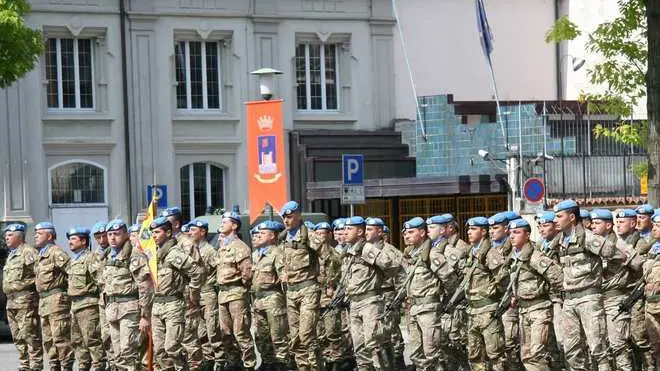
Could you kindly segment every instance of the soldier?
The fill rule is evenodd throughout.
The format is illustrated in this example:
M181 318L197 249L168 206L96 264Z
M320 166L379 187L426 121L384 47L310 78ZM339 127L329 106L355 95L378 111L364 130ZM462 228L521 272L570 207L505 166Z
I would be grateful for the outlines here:
M130 243L133 248L137 248L139 245L139 234L141 226L138 224L133 224L128 228L129 238Z
M552 259L541 252L530 240L531 228L528 222L522 218L510 222L509 226L510 234L509 238L513 246L513 250L505 263L510 276L513 301L517 303L520 317L521 349L522 362L527 371L544 371L550 369L549 339L547 335L551 333L552 309L553 305L550 296L551 290L560 291L563 280L562 268Z
M612 259L616 253L616 249L613 243L602 237L594 234L582 226L579 209L576 202L572 200L563 200L554 207L557 227L560 231L559 240L559 249L560 263L563 268L564 276L563 288L564 292L563 319L564 350L567 363L572 370L587 370L587 358L583 346L586 343L593 361L600 371L609 371L610 367L606 352L607 348L606 333L606 322L601 289L603 272L601 259Z
M652 244L654 243L651 231L653 226L652 219L654 212L653 205L645 204L640 206L635 209L637 215L636 220L635 229L638 231L640 239L644 240L645 244L640 244L639 246L643 250L637 250L640 254L644 255L648 253Z
M250 305L249 290L251 283L252 273L251 252L249 247L237 236L237 232L240 228L241 222L240 216L234 212L225 212L222 217L222 222L220 231L223 235L218 252L217 278L219 290L218 298L223 350L228 353L233 347L233 341L235 340L242 354L244 370L253 371L256 363L256 359L253 342L250 331Z
M110 333L115 359L115 366L118 371L131 371L140 369L139 353L140 345L140 333L147 334L150 330L151 314L154 292L154 288L146 256L137 249L133 248L130 243L126 223L120 219L116 219L109 222L106 227L110 249L102 277L106 308L106 318L110 327Z
M251 246L253 247L257 245L260 237L258 226L254 226L254 227L250 229Z
M221 340L219 329L218 297L216 292L217 280L217 261L216 257L217 251L207 240L208 224L205 220L195 219L188 223L189 227L189 236L198 247L200 254L202 263L207 273L206 279L201 288L200 298L201 312L201 319L198 334L202 348L204 360L202 366L202 371L213 371L215 362L220 363L222 357L220 344Z
M345 255L347 247L344 241L344 236L345 218L340 218L334 220L332 224L333 228L333 237L336 242L335 249L342 257Z
M389 227L386 225L384 225L383 228L383 238L386 243L391 243L391 233Z
M291 361L289 354L287 321L286 314L286 301L285 296L280 278L283 274L282 250L276 245L279 233L285 228L281 223L273 221L266 221L258 224L259 238L255 246L255 250L252 255L253 267L252 287L254 300L252 308L256 327L255 341L262 359L262 365L260 369L266 371L273 371L286 370L288 365Z
M6 309L8 322L12 337L18 353L19 363L19 371L33 371L42 370L43 366L42 339L37 310L38 306L38 296L35 284L35 266L39 255L35 248L25 243L25 224L10 224L4 229L5 235L5 240L8 250L7 260L3 268L3 292L7 297Z
M401 267L397 270L393 271L394 276L384 279L381 287L383 294L383 298L386 303L391 303L395 298L397 291L401 289L406 278L406 273L403 267L403 255L401 251L384 240L384 234L383 229L385 225L382 219L378 218L366 218L365 240L379 249L383 250L394 259ZM384 334L390 334L389 339L383 344L387 351L391 353L393 358L393 369L398 370L402 370L406 367L404 359L404 343L400 328L401 314L401 308L398 306L392 308L388 317L383 320L385 328Z
M407 297L411 304L408 314L408 323L411 351L410 357L414 365L420 370L445 370L447 361L445 352L447 339L442 331L441 319L442 311L441 297L454 292L457 284L457 275L454 271L452 266L438 249L432 249L431 241L427 238L425 221L418 216L404 223L403 233L406 246L405 254L409 259L407 270Z
M384 313L383 298L381 294L381 289L384 279L395 274L400 265L385 249L382 250L370 243L366 243L364 238L365 226L365 221L362 217L356 216L347 219L345 223L345 241L350 246L346 252L350 257L348 262L344 268L341 281L345 288L346 295L350 301L350 328L358 370L374 370L373 357L377 358L381 370L390 370L392 366L391 355L387 354L381 347L383 326L380 321Z
M489 364L493 371L505 371L504 342L504 332L501 318L493 318L500 299L502 282L498 278L504 262L502 250L493 248L488 237L489 220L484 217L474 217L467 220L468 232L468 239L471 247L466 264L466 272L458 294L466 297L468 304L468 357L472 370L485 370Z
M104 282L102 276L110 249L109 247L106 228L107 222L99 221L92 227L91 232L96 242L97 247L94 254L96 267L99 292L103 294L104 288ZM103 349L108 366L108 368L112 368L114 361L113 347L111 342L109 325L105 316L105 306L104 295L101 294L98 301L102 349Z
M579 212L583 228L586 230L591 230L592 219L591 218L590 212L589 210L580 208Z
M656 364L660 363L660 267L660 214L654 214L651 219L653 224L651 238L655 241L652 246L648 254L648 258L643 267L644 289L644 294L646 298L645 303L646 329L652 346L652 353L655 357Z
M66 236L69 241L69 246L72 253L72 257L67 268L67 273L69 278L68 287L68 294L71 300L71 342L78 361L80 371L99 370L106 370L106 359L102 348L98 302L99 302L99 290L98 283L99 273L95 255L91 250L91 230L81 227L74 227L67 231Z
M445 260L451 267L456 274L459 281L463 279L462 274L464 269L466 257L469 250L469 245L460 239L458 232L458 226L452 214L443 214L430 217L426 220L428 235L432 243L431 255L435 256L437 254L443 255ZM460 305L451 313L444 313L441 319L442 327L449 341L445 343L445 349L442 349L448 358L447 364L466 369L469 367L467 357L465 350L467 343L466 333L467 321L466 309L465 305Z
M181 248L173 237L170 221L166 218L158 217L150 225L152 236L158 247L158 276L151 319L153 330L154 356L158 361L161 371L182 370L185 364L181 357L183 333L185 322L185 313L182 309L186 307L188 300L193 307L199 304L199 292L204 274L203 269L192 261L190 255ZM201 365L190 363L190 368L195 370ZM189 296L185 297L183 291L186 286Z
M318 367L319 355L309 356L310 349L316 351L316 328L319 316L319 305L320 293L317 281L319 270L318 254L310 240L309 229L303 225L300 205L294 201L289 201L281 208L281 213L286 229L280 234L279 245L284 255L284 272L281 280L286 284L287 308L287 316L289 324L289 336L292 343L291 350L299 370L308 371Z
M70 314L70 299L67 294L67 286L68 278L66 270L70 257L63 249L54 243L56 237L55 226L50 222L41 222L35 226L35 246L39 251L39 257L35 269L35 284L40 297L39 304L39 313L41 320L44 349L47 351L51 370L72 370L74 361L73 353L70 342L71 319Z

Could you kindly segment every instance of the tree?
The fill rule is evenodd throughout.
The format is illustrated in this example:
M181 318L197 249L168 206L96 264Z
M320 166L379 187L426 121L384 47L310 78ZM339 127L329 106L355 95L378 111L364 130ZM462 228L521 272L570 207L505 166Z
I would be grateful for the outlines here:
M622 122L614 128L596 126L594 130L596 136L609 137L621 142L647 148L648 162L637 166L633 169L637 175L649 175L649 201L657 206L660 200L660 115L660 87L657 82L660 77L660 17L660 0L617 0L619 14L611 21L600 24L596 29L588 33L586 50L599 58L600 62L586 72L591 83L604 89L599 92L581 92L579 99L586 102L596 110L602 111L623 119L630 117L633 108L642 98L647 97L648 122ZM583 32L565 16L558 20L546 34L546 42L561 42L575 39Z
M39 57L44 51L44 45L41 32L32 29L26 26L24 21L24 17L30 10L30 4L25 0L0 0L0 88L5 88L9 86L35 67Z

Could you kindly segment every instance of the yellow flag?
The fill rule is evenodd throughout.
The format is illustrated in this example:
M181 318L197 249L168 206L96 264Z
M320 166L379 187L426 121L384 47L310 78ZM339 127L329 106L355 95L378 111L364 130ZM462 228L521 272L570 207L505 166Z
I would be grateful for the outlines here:
M139 234L140 238L140 247L147 257L149 263L149 267L154 283L157 283L157 247L155 242L152 238L150 229L150 225L155 218L155 213L157 200L153 199L149 205L146 217L142 223Z

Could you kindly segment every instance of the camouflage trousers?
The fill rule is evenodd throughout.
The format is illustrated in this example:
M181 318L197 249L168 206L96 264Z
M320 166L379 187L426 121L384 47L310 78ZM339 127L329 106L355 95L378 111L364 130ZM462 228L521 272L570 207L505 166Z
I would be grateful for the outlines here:
M110 328L109 324L106 319L105 305L99 305L98 309L99 311L99 317L101 340L102 348L105 354L108 364L113 364L114 360L114 356L112 342L110 336Z
M160 297L155 297L152 312L151 320L154 358L158 361L159 369L161 371L181 370L184 365L184 361L181 355L183 347L182 342L184 336L186 304L183 299L179 299L168 301L163 300L159 301Z
M202 364L203 356L201 342L198 334L201 321L202 321L201 314L201 308L197 308L193 310L188 310L185 315L185 322L184 333L182 342L183 348L187 356L186 360L190 368L194 370Z
M440 311L431 311L420 313L415 312L416 306L413 305L410 312L408 323L410 354L410 359L418 370L444 370L446 363L446 354L444 350L447 346L447 339L442 330L441 315Z
M553 300L552 317L552 323L551 334L548 341L548 349L550 353L551 361L551 369L554 371L562 371L565 367L563 340L563 332L562 328L563 316L562 302L558 299Z
M215 292L201 293L201 317L198 329L198 337L200 341L204 360L215 361L219 361L223 360L223 356L221 352L221 338L219 328L219 317L217 303L217 295Z
M521 357L525 370L530 371L545 371L550 369L550 363L549 340L552 335L552 310L548 302L548 307L544 308L526 310L522 308L519 313L519 320L521 344Z
M373 361L375 357L380 365L387 364L387 360L383 359L380 345L383 341L383 327L381 320L384 310L382 297L376 296L356 302L351 300L349 316L350 320L350 330L356 359L359 371L370 370L374 370L374 365Z
M645 313L645 321L647 333L652 347L652 353L655 357L655 363L660 362L660 311L656 307L654 311L647 305L646 307L647 309Z
M299 370L304 371L316 369L318 367L319 357L317 353L318 349L316 339L316 328L319 316L319 307L320 291L316 284L296 290L288 289L286 295L288 325L289 329L290 348L296 363Z
M565 299L563 307L563 327L564 351L567 363L572 371L587 371L589 357L585 353L584 345L585 341L592 360L597 364L599 371L609 371L610 367L607 355L607 333L605 313L601 294L593 294L575 298Z
M17 309L11 308L7 308L7 318L13 341L18 352L19 364L19 371L25 371L30 370L34 371L43 369L43 353L41 331L39 324L39 318L36 308L36 302L33 307Z
M502 321L504 332L504 352L508 370L513 371L522 370L522 364L520 358L520 346L518 308L514 307L515 308L510 308L502 315Z
M618 306L620 302L626 298L627 294L615 295L609 295L605 292L603 301L606 316L607 336L610 356L614 359L614 363L616 366L616 370L632 370L631 353L631 347L629 342L630 336L631 315L628 313L621 313L619 316ZM616 319L613 318L618 315Z
M344 332L345 326L345 310L336 307L335 309L323 311L323 318L319 320L317 328L319 348L323 350L323 357L326 362L334 362L339 361L349 356L352 352L350 341L350 337Z
M392 348L394 357L403 357L404 351L404 342L400 328L401 316L401 308L399 307L393 309L390 315L384 319L385 332L390 334L390 341ZM396 291L388 291L383 294L384 302L388 303L392 302L396 294Z
M468 358L472 371L482 371L487 370L489 364L492 371L505 371L504 342L504 332L502 323L500 319L492 317L492 310L480 313L469 313L467 336Z
M115 313L111 315L106 309L106 318L114 318L108 321L111 340L113 347L114 361L114 365L118 371L132 371L140 369L140 364L141 335L139 328L140 314L137 312L130 312L125 314L120 317Z
M104 367L106 361L102 347L100 331L100 323L98 306L95 305L90 307L82 308L71 313L71 343L78 361L80 370L89 370L92 366L96 371Z
M467 344L467 327L468 319L465 306L462 305L455 308L452 314L444 314L441 318L443 332L446 336L448 340L445 344L446 346L443 350L447 357L447 365L456 365L456 368L461 367L468 370L468 362L466 350Z
M255 368L256 358L253 341L250 331L251 322L249 310L249 298L246 296L243 298L225 303L219 303L219 311L220 325L222 337L223 349L231 349L234 347L233 342L235 341L240 349L243 366Z
M645 323L644 300L639 300L633 307L631 313L631 336L634 347L633 351L636 352L645 370L655 370L657 364L651 350L651 346L648 334L647 333Z
M69 312L61 312L59 313L54 313L41 317L41 321L43 344L44 348L48 355L50 368L55 369L61 368L66 370L72 367L75 360L70 340L71 338L71 318Z
M286 364L290 361L289 352L289 346L286 304L284 294L280 292L276 292L264 297L257 297L253 304L253 318L256 327L255 336L255 342L262 359L263 364L270 365L278 362Z

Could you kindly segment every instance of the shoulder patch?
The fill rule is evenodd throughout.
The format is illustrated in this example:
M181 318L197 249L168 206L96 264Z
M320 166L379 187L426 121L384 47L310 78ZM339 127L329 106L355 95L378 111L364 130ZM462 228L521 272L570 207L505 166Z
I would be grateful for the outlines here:
M179 255L177 255L174 260L174 262L177 266L181 266L183 262L183 260L181 256Z
M544 259L540 259L539 264L540 267L545 269L546 268L549 266L548 262Z
M438 259L434 259L433 262L433 264L437 265L435 266L440 266L441 264L440 260Z
M138 257L134 257L131 259L130 268L133 271L139 268L141 264L141 259Z

